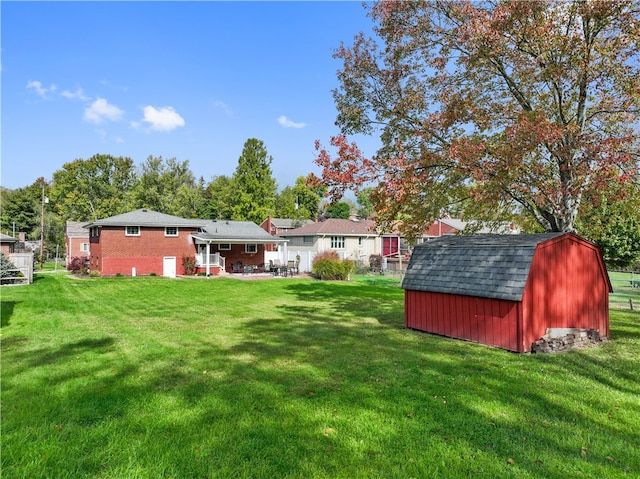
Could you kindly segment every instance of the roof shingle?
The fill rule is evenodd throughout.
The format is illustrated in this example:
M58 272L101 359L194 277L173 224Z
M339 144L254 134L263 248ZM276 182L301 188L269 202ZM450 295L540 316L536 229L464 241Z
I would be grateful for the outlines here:
M292 236L307 236L330 235L353 236L369 236L377 234L375 231L375 222L370 220L360 220L356 221L345 219L340 219L333 218L320 222L311 223L282 233L281 235L285 237Z
M133 226L156 227L165 227L169 226L184 227L197 227L204 226L206 220L196 219L188 219L162 213L147 209L139 209L133 211L99 220L86 224L85 228L96 226Z
M535 251L538 244L561 236L566 233L548 233L531 235L488 235L466 236L445 236L416 246L414 250L405 276L402 283L403 289L520 301L523 295Z

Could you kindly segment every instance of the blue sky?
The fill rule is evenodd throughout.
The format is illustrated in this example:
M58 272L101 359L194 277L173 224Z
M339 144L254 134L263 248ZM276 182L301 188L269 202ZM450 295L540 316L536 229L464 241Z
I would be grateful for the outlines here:
M247 138L260 138L273 158L272 170L280 188L294 184L296 177L319 171L313 162L315 139L328 146L330 136L338 132L331 90L338 86L336 75L341 63L332 57L333 50L360 31L370 32L371 23L361 2L241 2L1 2L1 140L2 164L0 184L8 188L26 187L42 176L49 180L64 163L101 154L130 157L139 166L149 155L188 161L193 174L208 181L216 175L232 175ZM375 140L363 139L363 151L370 156Z

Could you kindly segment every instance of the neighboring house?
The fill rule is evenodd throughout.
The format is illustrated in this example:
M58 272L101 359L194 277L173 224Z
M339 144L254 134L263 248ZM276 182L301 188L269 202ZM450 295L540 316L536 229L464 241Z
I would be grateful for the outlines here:
M387 258L389 269L402 269L401 264L410 257L412 249L411 246L400 233L396 232L388 233L382 235L382 253L383 257ZM462 234L466 228L474 228L474 221L466 221L455 218L442 218L433 222L423 233L417 240L417 244L442 236ZM473 233L477 234L514 234L518 233L517 229L511 224L504 222L495 227L489 227L483 226Z
M259 226L272 235L278 236L288 231L310 224L315 223L311 220L307 219L295 219L275 218L269 217Z
M405 326L414 329L491 345L518 352L531 351L532 345L546 334L548 328L573 328L597 330L601 339L609 336L608 295L612 288L599 247L570 233L548 233L535 235L496 235L446 236L415 246L402 286L405 291Z
M25 249L24 244L24 233L20 233L20 240L8 235L0 233L0 248L2 252L7 258L22 274L21 279L31 284L33 280L33 273L34 255L32 251Z
M198 271L208 274L217 274L223 271L231 271L234 264L241 262L245 265L259 266L264 264L264 244L285 242L280 238L271 236L254 223L247 222L186 219L145 209L138 210L96 221L84 226L89 230L90 248L90 269L106 276L119 274L128 275L142 275L159 274L170 277L184 274L183 257L195 256Z
M74 257L89 258L90 254L90 245L89 230L84 227L89 223L85 222L67 221L65 226L66 260L67 268Z
M15 246L18 241L17 239L11 236L1 233L0 234L0 248L2 252L7 256L15 251Z
M260 227L273 236L279 236L288 231L313 223L313 221L308 219L296 219L274 218L269 216L261 223ZM276 251L276 245L267 245L267 251Z
M349 259L368 264L370 255L381 255L380 237L375 230L375 223L371 220L328 219L322 222L312 223L281 233L280 236L290 241L287 245L288 259L293 259L300 255L300 271L310 271L313 258L318 252L329 250L337 251L340 257L344 259Z
M462 233L465 229L474 227L474 221L466 221L455 218L442 218L435 221L423 234L423 238L426 240L433 238L442 236ZM519 232L514 225L506 222L503 222L494 227L483 226L473 233L475 234L515 234Z

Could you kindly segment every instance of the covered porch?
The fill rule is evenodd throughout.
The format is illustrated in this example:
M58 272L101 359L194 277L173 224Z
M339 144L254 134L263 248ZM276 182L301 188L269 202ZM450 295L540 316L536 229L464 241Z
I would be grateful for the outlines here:
M270 235L253 223L257 230L255 234L224 234L224 228L220 226L236 226L231 222L219 222L216 229L209 227L207 231L191 234L196 251L195 255L198 272L208 276L226 273L248 273L268 270L268 262L266 245L275 244L285 249L288 240L275 236Z

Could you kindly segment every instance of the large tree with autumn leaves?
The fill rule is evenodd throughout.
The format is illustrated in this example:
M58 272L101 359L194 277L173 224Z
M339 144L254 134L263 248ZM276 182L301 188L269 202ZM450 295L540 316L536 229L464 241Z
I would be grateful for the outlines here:
M340 134L331 139L332 152L316 141L317 162L322 168L322 178L333 196L372 185L376 188L371 197L381 223L399 222L409 238L444 211L468 202L475 217L489 221L515 214L530 216L546 231L574 231L582 199L592 197L608 185L607 192L628 190L609 186L631 182L638 170L640 101L640 6L637 1L597 0L550 1L546 0L458 1L425 0L421 1L382 1L369 8L376 39L357 34L351 46L342 45L334 55L343 62L338 74L340 86L334 92ZM347 137L355 134L379 135L382 147L369 159Z

